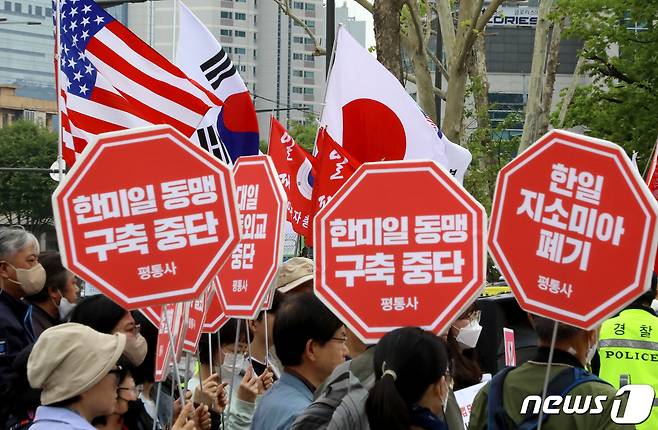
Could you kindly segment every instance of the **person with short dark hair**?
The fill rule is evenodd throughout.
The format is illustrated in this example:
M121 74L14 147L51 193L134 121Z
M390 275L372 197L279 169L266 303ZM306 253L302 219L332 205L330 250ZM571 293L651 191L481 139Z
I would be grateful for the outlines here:
M113 335L103 334L83 325L74 323L66 323L47 329L36 342L28 359L28 377L31 387L41 390L41 405L37 409L35 419L30 429L35 430L95 430L91 423L96 417L113 414L115 408L120 368L117 364L124 350L126 339L124 334L118 333Z
M287 300L279 310L273 332L274 342L277 354L284 368L283 374L268 392L264 394L255 412L252 426L252 430L281 430L289 428L295 419L313 400L315 390L349 354L346 344L346 331L341 321L334 315L311 293L300 293Z
M642 294L630 305L623 310L616 316L607 320L602 324L598 346L599 370L598 375L616 388L628 384L640 384L651 385L658 393L658 317L651 307L652 302L656 297L658 282L657 275L653 272L649 290ZM648 419L636 427L641 430L653 430L658 429L658 407L654 407Z
M372 429L407 430L411 428L429 430L449 430L443 415L452 387L452 371L446 343L434 334L417 327L403 327L386 334L376 345L374 353L374 366L376 381L369 393L365 407L370 427Z
M559 430L572 429L587 430L634 429L634 425L625 425L615 424L611 418L611 407L615 397L616 391L613 387L585 370L589 355L594 351L598 334L598 329L586 330L535 315L530 315L530 320L538 337L538 345L536 357L516 368L507 368L501 371L478 392L473 403L469 423L469 430L481 430L494 428L499 429L513 429L519 426L538 422L541 405L527 399L532 396L538 399L542 398L554 328L557 323L556 339L550 369L550 379L548 383L548 392L557 392L563 398L568 395L572 398L592 399L602 395L606 400L602 403L603 413L567 414L561 408L558 414L543 414L542 430Z
M41 291L25 298L31 305L28 311L33 332L36 338L46 329L66 321L70 315L77 302L79 289L76 284L75 275L64 267L61 261L60 254L56 252L49 251L39 254L39 261L45 269L46 275L45 284Z

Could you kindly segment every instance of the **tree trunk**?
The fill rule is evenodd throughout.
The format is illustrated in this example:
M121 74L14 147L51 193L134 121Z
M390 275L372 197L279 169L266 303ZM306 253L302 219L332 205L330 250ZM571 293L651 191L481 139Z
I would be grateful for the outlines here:
M473 53L469 67L469 73L471 77L471 81L475 83L473 95L478 129L481 133L480 142L483 147L488 147L492 141L491 127L491 123L489 115L489 105L488 101L489 85L486 65L484 35L478 35L473 47Z
M539 6L538 19L535 31L534 47L530 79L523 132L519 146L518 154L522 153L527 147L539 137L539 125L542 106L541 98L542 96L543 80L548 42L548 34L550 26L549 15L552 9L553 0L542 0Z
M445 66L449 71L450 61L452 57L455 44L455 30L452 16L452 12L450 4L450 0L438 0L436 3L436 11L438 16L441 34L443 49L446 55L446 62ZM441 52L437 52L436 54L439 59L441 58Z
M551 105L554 90L554 86L557 70L559 63L558 61L559 47L561 40L561 31L564 21L563 19L559 19L554 25L552 32L548 54L548 58L546 68L546 79L543 90L542 99L542 109L539 124L538 137L548 131Z
M406 0L407 8L414 9L411 13L416 19L411 23L406 35L403 36L403 46L411 57L417 91L417 95L416 100L421 109L437 124L436 111L436 106L434 92L434 85L429 68L428 57L425 48L425 41L422 37L424 36L423 32L416 25L420 25L419 8L418 4L416 0ZM436 73L439 73L438 68Z
M404 2L400 0L375 0L373 17L377 56L378 61L381 63L401 82L403 77L402 68L402 62L400 50L401 35L400 32L400 12Z
M453 49L452 55L449 61L449 82L447 95L445 116L442 127L443 132L452 142L460 142L461 126L464 108L467 74L466 64L468 59L462 54L462 50L468 50L467 56L469 55L471 46L466 46L462 43L456 43ZM457 29L456 40L464 40L471 31L474 24L472 20L477 6L475 1L468 0L464 0L460 2L459 19L459 23Z
M580 80L580 74L585 61L585 56L581 53L578 58L573 74L572 79L565 95L562 100L562 104L558 118L558 121L556 125L557 128L563 128L568 108L574 96L577 87Z

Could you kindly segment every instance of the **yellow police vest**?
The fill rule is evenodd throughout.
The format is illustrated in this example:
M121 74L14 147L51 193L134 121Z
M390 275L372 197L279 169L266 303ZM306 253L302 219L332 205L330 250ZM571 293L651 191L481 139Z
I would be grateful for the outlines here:
M601 328L598 353L600 358L600 368L599 377L618 388L629 383L634 384L647 384L652 386L658 394L658 317L642 309L628 309L623 311L616 317L605 321ZM658 402L654 401L654 407L648 420L636 426L638 430L658 430Z

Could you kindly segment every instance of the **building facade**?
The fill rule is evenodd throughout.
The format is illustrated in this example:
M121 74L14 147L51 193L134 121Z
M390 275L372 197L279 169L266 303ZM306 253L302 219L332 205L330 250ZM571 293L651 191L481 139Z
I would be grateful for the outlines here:
M8 84L16 86L19 92L24 91L29 92L29 97L48 100L55 100L53 55L54 49L54 43L52 19L53 15L51 0L5 0L0 3L0 61L0 84Z
M335 23L344 25L348 31L362 46L367 48L366 43L366 22L355 18L349 15L349 10L345 1L341 6L336 7L335 12Z

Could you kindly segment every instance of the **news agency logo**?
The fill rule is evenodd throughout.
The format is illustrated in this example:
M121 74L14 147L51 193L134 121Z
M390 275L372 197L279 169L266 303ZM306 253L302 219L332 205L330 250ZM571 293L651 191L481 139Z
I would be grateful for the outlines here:
M609 400L607 395L594 396L590 395L563 396L557 395L546 396L542 405L541 395L531 395L524 399L520 412L523 416L528 413L539 414L541 408L546 415L566 414L571 415L582 415L586 414L597 415L604 412L604 403ZM647 420L651 413L654 402L655 393L653 387L649 385L632 384L621 387L615 394L610 415L613 422L617 424L639 424ZM623 396L627 396L625 410L621 411ZM533 405L530 411L531 404Z

